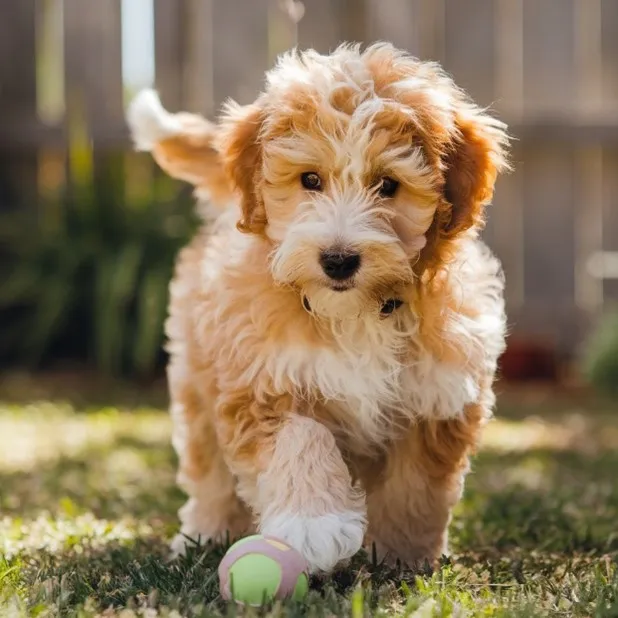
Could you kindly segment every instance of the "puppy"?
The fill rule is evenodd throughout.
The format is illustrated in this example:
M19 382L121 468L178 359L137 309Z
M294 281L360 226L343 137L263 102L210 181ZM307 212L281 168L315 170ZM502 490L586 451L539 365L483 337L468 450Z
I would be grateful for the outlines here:
M460 498L469 458L495 402L491 386L506 335L501 267L478 237L498 173L507 168L505 126L474 105L437 65L419 61L385 43L361 49L345 44L327 56L311 51L286 53L267 75L264 92L249 106L227 103L216 126L196 115L167 113L151 90L139 94L127 114L137 147L151 152L166 172L196 185L199 198L221 206L220 214L178 257L166 328L174 446L179 456L179 482L190 498L180 511L181 532L172 545L179 552L187 539L215 540L257 531L286 540L305 557L313 572L328 572L366 545L375 544L379 557L413 566L446 553L450 511Z

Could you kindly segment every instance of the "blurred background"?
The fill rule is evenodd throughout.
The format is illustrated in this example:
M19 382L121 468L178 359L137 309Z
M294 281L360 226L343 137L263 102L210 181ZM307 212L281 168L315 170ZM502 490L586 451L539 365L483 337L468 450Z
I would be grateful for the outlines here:
M618 616L618 423L616 419L618 377L618 0L0 0L0 616L230 616L217 599L216 569L220 552L168 565L168 542L178 529L177 511L187 498L176 484L177 460L171 445L162 328L175 256L197 227L190 187L165 176L145 153L133 153L124 119L126 105L139 88L156 86L167 109L196 111L213 119L226 97L252 102L277 54L295 45L326 52L341 42L387 40L421 58L439 61L481 105L490 107L512 128L514 172L499 180L484 237L505 264L510 335L501 364L496 419L489 424L450 531L455 567L424 581L409 577L404 602L412 609L426 596L470 610L438 615ZM350 604L349 591L372 572L363 566L311 596L317 615L379 615ZM364 597L373 609L381 597L391 617L400 578L377 570Z
M295 45L326 52L340 42L388 40L422 58L438 60L481 105L489 106L512 127L514 173L500 180L484 236L505 265L511 336L501 369L505 380L591 381L606 389L618 388L618 321L611 311L618 295L618 2L610 0L255 0L0 0L0 365L6 371L83 371L143 380L159 377L165 360L161 347L168 284L175 255L196 227L189 187L163 176L147 155L132 153L124 118L125 105L141 87L155 86L168 109L196 111L213 118L226 96L244 103L253 100L277 54Z

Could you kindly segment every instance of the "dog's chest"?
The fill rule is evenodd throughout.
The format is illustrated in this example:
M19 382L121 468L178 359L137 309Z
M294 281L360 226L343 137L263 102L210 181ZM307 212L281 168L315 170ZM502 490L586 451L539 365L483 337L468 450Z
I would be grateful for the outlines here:
M290 347L280 351L271 364L277 381L286 378L298 392L300 401L318 401L323 409L326 422L335 429L356 436L358 442L379 442L391 436L401 422L422 417L452 418L461 413L465 404L473 400L478 394L474 380L465 370L447 365L424 349L420 342L392 328L359 330L341 334L326 345L308 348Z

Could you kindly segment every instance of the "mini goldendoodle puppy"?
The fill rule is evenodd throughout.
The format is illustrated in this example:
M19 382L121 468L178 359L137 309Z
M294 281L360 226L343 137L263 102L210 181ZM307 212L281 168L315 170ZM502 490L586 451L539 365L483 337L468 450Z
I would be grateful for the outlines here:
M460 498L470 455L494 403L492 384L505 336L502 275L499 264L478 237L497 174L505 169L506 127L473 104L435 64L422 62L381 43L361 50L356 46L342 46L328 56L313 51L286 53L267 75L265 91L250 105L227 104L216 126L196 115L167 113L152 90L139 94L127 115L138 148L151 151L165 171L196 186L198 197L221 207L221 212L178 257L167 324L173 441L180 460L179 481L190 498L180 512L182 529L173 546L179 551L188 538L215 539L258 531L284 539L304 555L313 572L328 571L372 542L381 556L413 564L445 554L450 511Z

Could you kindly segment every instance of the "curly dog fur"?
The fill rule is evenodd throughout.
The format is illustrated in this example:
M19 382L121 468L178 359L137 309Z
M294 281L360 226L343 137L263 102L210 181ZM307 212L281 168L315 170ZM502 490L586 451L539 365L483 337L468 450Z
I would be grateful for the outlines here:
M495 402L491 386L506 335L501 267L478 237L498 173L507 168L505 126L475 105L436 64L420 61L381 42L364 49L344 44L327 56L311 51L285 53L267 75L265 89L250 106L228 102L216 124L194 114L166 112L152 90L139 94L127 114L138 148L149 150L167 173L196 185L198 200L220 206L220 214L180 253L173 282L167 326L173 441L180 460L179 481L190 498L180 512L182 529L173 546L180 551L187 538L218 539L258 530L284 539L302 553L314 572L327 572L369 543L375 543L380 556L405 562L433 561L447 551L447 531L451 510L460 498L469 458Z

